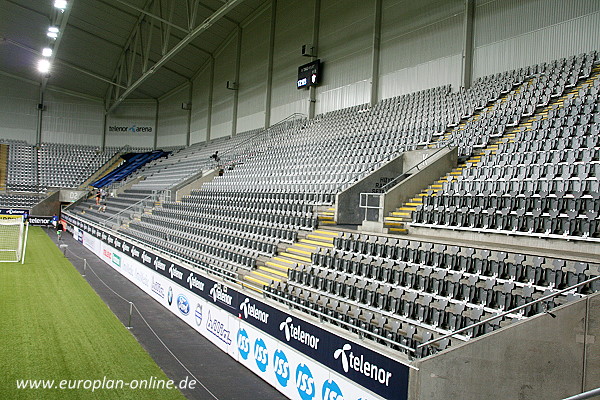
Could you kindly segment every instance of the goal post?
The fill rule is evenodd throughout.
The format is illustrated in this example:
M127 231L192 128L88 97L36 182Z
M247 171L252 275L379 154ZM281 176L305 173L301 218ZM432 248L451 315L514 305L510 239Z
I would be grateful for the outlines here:
M17 218L0 219L0 262L18 262L22 261L24 253L24 245L26 241L26 230L25 223L22 217Z

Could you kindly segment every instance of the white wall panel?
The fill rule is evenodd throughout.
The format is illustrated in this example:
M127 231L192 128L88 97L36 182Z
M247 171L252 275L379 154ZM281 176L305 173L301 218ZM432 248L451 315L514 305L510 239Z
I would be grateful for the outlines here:
M49 90L45 93L44 102L47 108L43 115L41 142L46 142L75 144L100 146L104 120L104 109L103 104L100 100L96 101L85 99Z
M35 144L36 140L37 112L37 108L39 93L39 86L25 82L2 75L0 75L0 138L19 140L24 140L30 144Z
M462 59L461 54L457 55L441 58L386 74L380 77L380 97L384 99L443 85L450 84L456 89L460 86L461 63Z
M312 39L314 1L294 0L278 1L277 8L275 43L273 70L273 87L272 92L271 125L295 113L308 114L308 90L298 90L296 86L297 70L298 66L310 62L310 58L301 56L301 45L310 43Z
M564 1L560 0L539 0L511 1L490 1L477 7L475 13L475 37L474 78L581 53L600 49L600 2L587 0Z
M208 97L210 85L210 67L206 67L193 82L192 105L191 132L191 138L190 143L206 142L207 132L208 102Z
M369 83L371 74L373 33L374 25L374 2L355 0L342 0L340 1L322 1L321 6L320 31L318 55L324 61L322 77L322 83L317 90L316 114L369 102L371 89Z
M383 0L380 78L380 98L387 98L414 91L447 84L460 85L464 8L464 0L435 0L431 1Z
M227 81L235 82L235 63L237 47L237 40L235 36L215 59L215 73L212 116L211 139L231 135L233 110L234 91L227 89L226 84Z
M237 131L242 132L253 129L264 127L266 92L266 84L267 76L271 10L269 8L242 30L242 42L241 63L239 84L238 117Z
M117 147L128 145L135 147L153 148L154 140L156 112L156 101L126 100L117 107L107 118L106 146ZM116 127L120 128L117 132L114 128ZM121 128L127 128L124 132Z
M176 92L164 99L159 101L158 132L157 144L158 148L171 146L186 145L187 129L188 111L181 108L181 105L188 102L189 86L186 85Z

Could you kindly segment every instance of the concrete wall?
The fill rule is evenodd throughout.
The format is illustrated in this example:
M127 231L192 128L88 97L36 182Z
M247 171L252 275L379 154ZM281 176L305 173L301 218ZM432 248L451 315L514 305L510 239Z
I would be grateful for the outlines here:
M558 400L600 386L600 295L596 295L553 310L554 318L547 314L542 314L454 348L414 363L420 370L411 372L409 387L409 400L441 399L480 400L484 399L505 400Z
M381 210L380 221L390 212L428 186L434 181L448 172L457 165L458 155L457 148L451 149L435 149L423 150L405 153L406 160L405 169L406 172L418 164L424 161L412 175L397 185L385 194L383 209Z
M363 220L364 216L364 212L359 206L361 193L372 193L379 183L383 178L392 179L403 173L403 154L402 154L381 167L349 188L341 192L336 195L336 207L335 220L337 224L360 224Z

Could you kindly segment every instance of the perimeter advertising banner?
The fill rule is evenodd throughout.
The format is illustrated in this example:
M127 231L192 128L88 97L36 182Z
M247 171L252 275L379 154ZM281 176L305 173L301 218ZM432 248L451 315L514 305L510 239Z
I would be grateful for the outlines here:
M395 360L253 298L228 286L198 274L113 235L65 214L65 220L77 227L77 231L85 246L221 349L290 398L299 400L386 399L407 400L409 367Z

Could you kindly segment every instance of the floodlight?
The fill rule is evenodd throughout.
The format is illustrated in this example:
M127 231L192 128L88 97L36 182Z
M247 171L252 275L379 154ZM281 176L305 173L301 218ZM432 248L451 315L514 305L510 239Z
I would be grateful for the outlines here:
M48 47L45 47L42 51L42 55L45 57L51 57L53 52L52 48Z
M42 73L48 73L50 69L50 61L46 59L42 59L38 61L38 71Z

